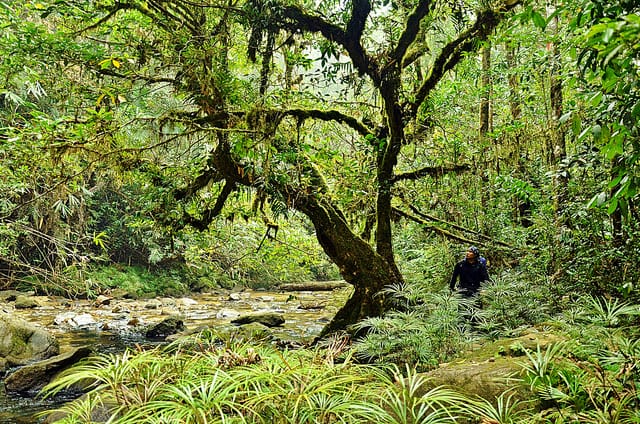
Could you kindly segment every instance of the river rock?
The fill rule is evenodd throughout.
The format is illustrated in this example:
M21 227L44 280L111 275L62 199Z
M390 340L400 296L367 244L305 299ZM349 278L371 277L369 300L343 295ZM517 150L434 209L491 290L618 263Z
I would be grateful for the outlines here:
M11 302L15 301L18 296L31 295L33 295L33 293L24 293L19 291L13 290L4 290L0 291L0 300L4 301L5 302Z
M54 323L55 325L67 327L73 329L78 329L91 327L96 325L97 321L93 317L93 316L87 313L81 314L73 312L66 312L57 315L54 319Z
M117 300L126 299L133 299L135 296L123 289L119 288L115 288L110 291L110 296L114 299L119 299Z
M275 297L273 296L262 295L262 296L257 297L257 300L264 302L273 302L275 301Z
M152 299L148 301L147 301L144 306L145 309L158 309L162 307L162 303L160 300L156 299Z
M242 300L243 297L241 293L237 292L235 292L229 294L228 300L233 301L238 301Z
M275 313L271 312L265 313L260 313L242 316L231 321L232 323L241 325L256 322L264 325L268 327L274 327L281 326L285 321L284 317L280 314Z
M241 313L236 310L232 309L222 309L216 313L216 319L233 318L237 318L241 316Z
M99 307L103 305L109 305L111 301L114 298L103 295L99 295L94 301L94 306Z
M57 341L54 336L45 330L23 320L12 318L6 314L0 314L0 358L3 358L5 364L14 365L21 365L34 360L40 360L48 358L59 353L59 346Z
M146 337L152 339L163 339L170 335L174 334L179 333L185 329L184 323L181 317L174 316L173 317L169 317L160 322L149 327L146 333Z
M37 300L34 298L30 296L22 295L18 295L15 300L14 307L17 309L31 309L40 306Z
M65 369L91 354L91 350L86 347L79 347L71 350L48 359L33 363L20 368L8 376L4 382L7 392L19 393L23 395L35 395L61 371Z
M254 322L244 325L243 325L235 330L233 334L237 338L245 340L252 340L256 341L261 340L272 340L274 337L270 329L266 326L258 322Z
M190 298L184 297L176 300L176 305L180 307L188 307L193 306L198 304L199 303L195 300Z
M445 386L472 397L476 396L492 402L502 393L506 390L514 387L514 382L522 377L523 369L521 365L525 354L524 350L535 351L539 346L543 351L550 345L562 341L563 337L550 333L539 332L532 330L519 337L508 339L503 339L478 347L474 352L470 352L464 355L458 360L443 364L437 369L426 373L429 381L425 386L425 390L435 386ZM515 399L525 401L533 397L532 393L523 386L514 392Z
M448 364L428 373L429 384L425 388L430 388L434 386L445 386L472 397L477 396L487 400L492 401L506 390L513 387L516 379L522 377L517 374L523 369L515 359L507 357L499 357L480 362L470 361ZM531 396L530 392L527 396Z

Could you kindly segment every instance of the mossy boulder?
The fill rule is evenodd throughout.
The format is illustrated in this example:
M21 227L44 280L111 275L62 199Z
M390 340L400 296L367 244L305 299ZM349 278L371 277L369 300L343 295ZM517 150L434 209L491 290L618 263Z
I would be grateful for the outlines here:
M286 322L282 314L268 312L266 313L259 313L248 315L242 316L238 318L232 320L231 323L239 325L243 325L251 323L259 323L265 326L270 327L277 327L282 325Z
M473 347L474 349L463 354L456 360L442 365L438 369L428 372L429 381L428 388L439 386L448 387L469 396L477 396L492 402L502 393L510 389L514 389L516 399L525 401L533 398L533 394L517 380L522 377L522 365L526 360L526 354L525 350L534 351L539 347L544 350L548 346L564 340L562 336L532 330L519 337L500 340Z
M7 377L4 382L7 392L12 392L19 393L23 395L35 395L61 371L91 354L91 350L86 347L76 347L62 354L54 356L48 359L30 364L18 369Z
M40 306L38 301L33 297L32 296L18 295L15 300L14 307L17 309L32 309Z
M54 336L47 331L23 320L19 319L13 318L6 314L0 314L0 358L4 358L4 362L10 366L20 365L39 360L44 360L59 353L59 345Z
M176 316L171 316L158 323L153 325L149 327L146 333L146 337L150 339L164 339L168 336L179 333L185 330L184 322L182 317Z

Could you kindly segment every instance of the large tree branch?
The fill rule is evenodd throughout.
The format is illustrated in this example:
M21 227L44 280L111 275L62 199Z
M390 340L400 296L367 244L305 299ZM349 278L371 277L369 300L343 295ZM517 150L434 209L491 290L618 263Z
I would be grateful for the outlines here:
M370 12L371 6L368 0L358 0L353 2L352 17L347 27L347 31L318 17L306 13L296 6L288 6L283 9L282 14L284 19L277 23L281 28L296 32L317 32L323 35L328 41L337 43L345 48L354 66L361 74L369 75L377 86L380 80L378 66L367 54L360 43L365 21Z
M482 239L490 242L494 244L502 246L510 249L514 249L514 247L504 242L499 241L495 240L488 236L478 232L438 218L424 213L420 211L414 205L408 205L411 211L423 219L429 221L440 223L456 230L471 234Z
M415 96L415 100L409 105L410 115L416 117L418 109L447 71L453 68L463 58L465 53L469 53L478 49L480 45L479 41L486 40L490 34L498 25L507 11L519 4L519 0L508 0L497 10L487 10L480 12L473 26L463 32L454 40L449 43L444 47L432 66L430 74L419 88Z
M354 118L336 110L315 110L293 109L281 111L281 113L286 116L292 116L302 120L309 119L317 119L327 121L333 121L345 124L353 129L363 136L371 135L374 134L373 130L366 127L366 125Z
M420 30L420 21L429 13L432 8L432 4L431 0L421 0L416 6L412 13L409 16L404 30L395 49L391 55L391 62L401 62L408 48L415 40Z
M352 15L346 29L346 38L350 41L355 42L359 45L367 19L371 11L371 4L369 0L352 0Z
M473 232L476 235L480 235L483 240L473 239L457 234L451 232L439 227L439 226L430 224L424 220L401 210L397 208L393 208L393 212L397 215L415 222L423 226L424 231L432 231L447 238L470 245L485 246L487 245L487 240L492 243L513 249L513 247L503 242L495 241L486 236ZM439 220L437 222L446 223L446 221Z
M216 200L216 202L212 208L205 209L202 213L199 219L189 215L184 216L184 220L185 224L189 225L200 231L206 230L215 217L216 217L220 214L229 195L235 190L236 186L234 182L227 180Z
M428 166L417 170L396 175L391 181L393 183L403 180L415 180L427 176L441 176L445 174L450 172L459 173L470 170L470 165L456 165L448 167L440 166Z
M116 78L122 79L126 79L132 81L143 81L151 84L160 83L166 83L175 84L179 81L172 77L155 77L142 75L134 73L120 73L115 71L111 69L99 69L96 71L100 74L110 76Z

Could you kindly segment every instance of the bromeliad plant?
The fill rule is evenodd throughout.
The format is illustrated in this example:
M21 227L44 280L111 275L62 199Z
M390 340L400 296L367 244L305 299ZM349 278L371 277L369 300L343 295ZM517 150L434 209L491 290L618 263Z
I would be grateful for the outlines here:
M640 334L633 320L637 313L637 306L610 299L587 297L582 303L582 312L577 315L576 326L569 328L571 341L550 346L544 351L539 348L534 352L527 352L527 362L523 364L526 382L538 397L540 414L530 417L531 422L594 423L639 423L640 398L637 391L640 386Z
M433 293L415 292L415 287L408 286L404 287L389 287L386 292L389 297L398 301L401 310L388 313L384 318L367 318L353 327L359 332L367 334L353 346L359 358L368 362L382 362L400 364L408 364L422 370L430 369L440 363L448 360L463 347L467 346L472 339L468 320L461 316L460 311L469 307L462 298L442 293Z
M146 351L129 351L119 355L105 355L94 357L68 371L44 389L48 396L81 382L92 390L87 395L58 410L66 415L59 423L92 422L94 414L101 413L111 424L148 423L362 423L368 422L393 423L452 423L463 398L452 391L436 388L426 389L426 378L408 368L404 374L397 369L354 364L348 351L339 365L335 359L336 352L317 350L280 351L268 345L226 340L209 334L201 334L188 341Z

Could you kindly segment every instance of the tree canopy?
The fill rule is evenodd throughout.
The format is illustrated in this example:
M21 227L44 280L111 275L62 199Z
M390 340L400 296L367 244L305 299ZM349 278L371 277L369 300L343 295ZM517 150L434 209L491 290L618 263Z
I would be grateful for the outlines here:
M174 1L103 1L2 3L3 26L9 30L0 43L4 86L1 98L3 160L3 268L25 271L25 265L55 270L51 262L82 263L91 251L103 252L105 244L119 245L110 258L139 257L142 244L175 251L176 234L210 230L217 220L256 216L275 229L277 220L295 214L306 217L320 246L355 292L325 331L339 330L367 317L381 316L388 308L383 288L405 284L394 246L394 222L402 218L457 242L531 251L526 240L499 239L496 227L533 226L532 208L541 205L542 190L566 205L575 180L569 178L578 157L606 176L593 179L592 201L631 217L635 186L637 86L637 7L628 4L608 5L588 1L572 22L573 1L552 11L514 0L490 2L388 1L355 0L347 2L178 0ZM586 128L606 142L603 149L615 164L612 170L591 157ZM565 29L553 21L574 23L568 28L582 36L582 54L562 43ZM561 178L547 192L543 167ZM567 58L573 53L585 72L575 75ZM479 223L477 215L499 210L488 224ZM592 88L588 108L581 87ZM565 135L569 124L575 136ZM459 206L467 202L463 218Z

